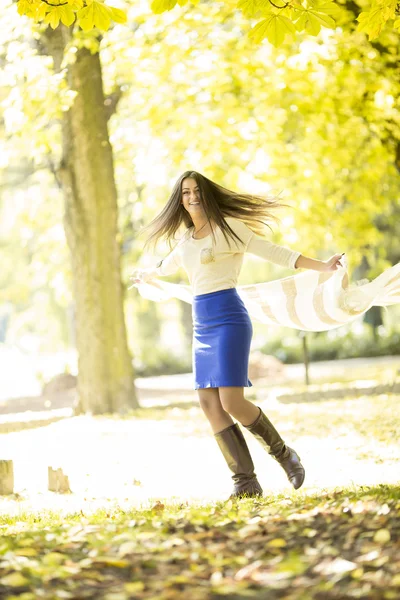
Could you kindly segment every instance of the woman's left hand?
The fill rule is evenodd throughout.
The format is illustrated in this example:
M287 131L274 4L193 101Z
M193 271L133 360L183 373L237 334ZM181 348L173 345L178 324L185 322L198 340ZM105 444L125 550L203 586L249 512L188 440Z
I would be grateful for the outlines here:
M339 268L344 266L340 261L343 256L346 253L341 253L343 254L336 254L332 256L332 257L325 261L321 261L323 262L325 266L324 271L334 271L338 269Z

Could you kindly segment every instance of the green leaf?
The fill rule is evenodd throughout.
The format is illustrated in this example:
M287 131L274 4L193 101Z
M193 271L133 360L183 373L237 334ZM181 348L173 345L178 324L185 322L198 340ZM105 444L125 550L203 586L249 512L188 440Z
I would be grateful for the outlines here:
M239 0L237 7L238 9L242 10L243 14L248 17L252 17L256 15L256 14L259 10L259 4L258 0Z
M160 14L166 11L168 11L174 8L177 2L177 0L153 0L151 3L151 7L152 11L156 14Z
M382 19L382 12L381 7L378 6L368 11L361 12L357 19L359 22L357 29L357 31L368 33L369 39L373 39L379 36L383 27L384 23Z
M278 14L272 13L264 19L255 25L255 26L249 33L249 37L258 43L267 38L273 45L278 46L282 43L286 34L295 34L296 30L294 25L288 18Z
M311 35L318 35L321 29L321 26L319 21L311 11L305 10L296 22L295 26L298 32L304 30Z
M334 2L328 1L329 2L322 1L324 2L316 2L315 5L314 9L319 13L323 13L331 15L334 18L338 18L343 11L342 7Z
M304 30L308 21L306 11L303 11L295 22L294 24L297 31L299 31L299 32Z
M336 24L333 18L328 15L328 14L321 12L313 10L309 10L308 12L322 24L326 27L329 28L335 28Z
M308 11L306 27L305 28L308 33L315 36L318 35L321 29L321 25L319 21L315 17L315 15L314 15Z

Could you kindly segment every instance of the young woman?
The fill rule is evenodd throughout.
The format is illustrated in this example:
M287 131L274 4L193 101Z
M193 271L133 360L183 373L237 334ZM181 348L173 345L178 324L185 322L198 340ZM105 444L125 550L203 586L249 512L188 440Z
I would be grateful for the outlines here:
M181 265L187 273L193 292L192 316L193 320L193 339L192 354L195 388L198 392L200 405L209 421L216 440L233 475L234 487L231 497L262 495L263 491L257 479L249 450L239 425L232 418L236 419L253 434L266 450L283 468L295 490L303 484L305 471L295 450L287 446L261 408L245 399L243 388L253 386L248 377L248 362L253 329L248 312L236 289L244 253L248 252L280 265L292 268L307 268L322 271L337 270L341 254L336 254L326 261L308 258L295 251L272 243L258 235L265 220L276 219L270 209L283 206L274 200L252 195L236 193L224 188L197 172L187 170L178 180L164 209L146 228L153 230L145 246L153 239L166 235L169 241L183 223L186 232L169 255L151 269L134 269L129 278L135 283L147 282L151 278L173 274Z

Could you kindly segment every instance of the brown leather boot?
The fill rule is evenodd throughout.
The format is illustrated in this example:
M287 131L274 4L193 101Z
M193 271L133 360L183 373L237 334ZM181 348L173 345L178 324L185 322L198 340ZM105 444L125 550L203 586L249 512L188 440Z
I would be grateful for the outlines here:
M300 488L304 481L305 475L305 470L300 461L300 458L293 449L286 445L273 425L262 411L259 406L260 413L256 420L248 426L244 426L254 435L271 456L275 458L286 472L288 479L295 489Z
M225 459L230 469L233 473L232 478L234 482L234 490L229 498L244 497L262 496L263 491L257 479L254 469L254 465L246 442L238 423L234 424L215 434L214 435Z

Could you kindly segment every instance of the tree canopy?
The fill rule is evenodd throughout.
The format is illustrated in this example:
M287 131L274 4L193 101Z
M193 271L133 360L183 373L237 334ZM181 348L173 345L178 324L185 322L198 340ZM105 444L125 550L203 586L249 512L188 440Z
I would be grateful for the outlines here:
M281 46L286 36L295 37L298 32L303 32L312 36L318 35L322 28L334 29L347 20L346 14L348 10L357 13L358 31L365 32L371 40L377 38L385 28L400 29L400 13L398 0L373 0L366 6L359 7L353 0L339 0L335 2L328 0L230 0L226 3L232 14L240 10L248 20L250 28L248 34L257 44L266 39L275 46ZM18 0L18 10L21 15L26 15L38 22L43 21L54 29L61 23L69 27L75 23L84 31L89 31L95 28L106 32L113 23L125 23L127 19L126 10L107 4L102 0ZM199 0L151 0L151 10L157 14L173 10L177 4L181 7L189 3L196 5ZM125 0L125 5L129 5L129 1Z

